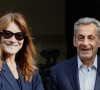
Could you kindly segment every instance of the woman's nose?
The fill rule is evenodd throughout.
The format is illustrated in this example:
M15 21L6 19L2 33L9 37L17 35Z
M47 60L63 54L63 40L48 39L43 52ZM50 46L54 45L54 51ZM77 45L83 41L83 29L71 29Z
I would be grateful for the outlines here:
M14 35L8 40L11 42L16 42L16 39Z

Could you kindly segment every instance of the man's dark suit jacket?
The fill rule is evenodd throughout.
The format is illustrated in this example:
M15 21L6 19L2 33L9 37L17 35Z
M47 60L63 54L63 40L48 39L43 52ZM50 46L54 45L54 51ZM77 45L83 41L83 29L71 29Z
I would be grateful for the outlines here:
M0 90L44 90L43 87L41 80L41 78L37 70L35 71L35 75L31 82L27 82L27 84L24 80L24 76L23 78L21 74L20 76L20 73L19 74L20 79L22 87L22 89L20 89L17 82L9 68L7 64L4 62L2 66L2 68L0 72ZM20 69L18 66L18 72L21 72L20 71Z
M80 90L79 78L78 73L78 67L77 56L75 56L75 57L68 60L66 60L56 65L52 68L51 73L50 85L49 90ZM97 72L95 86L94 90L100 90L100 57L97 56L97 60L98 58L97 63Z

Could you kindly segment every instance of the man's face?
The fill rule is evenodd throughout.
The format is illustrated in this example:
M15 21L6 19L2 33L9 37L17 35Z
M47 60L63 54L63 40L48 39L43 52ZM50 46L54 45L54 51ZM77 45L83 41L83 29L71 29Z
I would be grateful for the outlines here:
M86 25L79 25L77 30L76 33L75 37L74 38L74 46L77 47L77 51L78 55L81 60L93 60L95 58L98 48L100 45L98 35L97 26L94 24L90 24Z

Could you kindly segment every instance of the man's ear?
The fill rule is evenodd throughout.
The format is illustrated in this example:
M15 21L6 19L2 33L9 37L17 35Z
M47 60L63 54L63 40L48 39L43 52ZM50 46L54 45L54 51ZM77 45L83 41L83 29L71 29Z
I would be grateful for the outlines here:
M98 47L100 47L100 41L99 39Z
M73 36L73 43L75 47L77 47L76 38L77 37Z

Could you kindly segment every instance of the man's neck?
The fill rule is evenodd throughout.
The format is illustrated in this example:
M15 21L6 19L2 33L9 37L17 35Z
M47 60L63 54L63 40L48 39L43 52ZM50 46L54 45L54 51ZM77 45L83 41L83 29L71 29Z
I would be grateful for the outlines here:
M93 65L93 64L95 60L95 59L96 55L94 58L86 60L87 59L81 58L80 59L84 66L85 65L88 67L92 65Z

